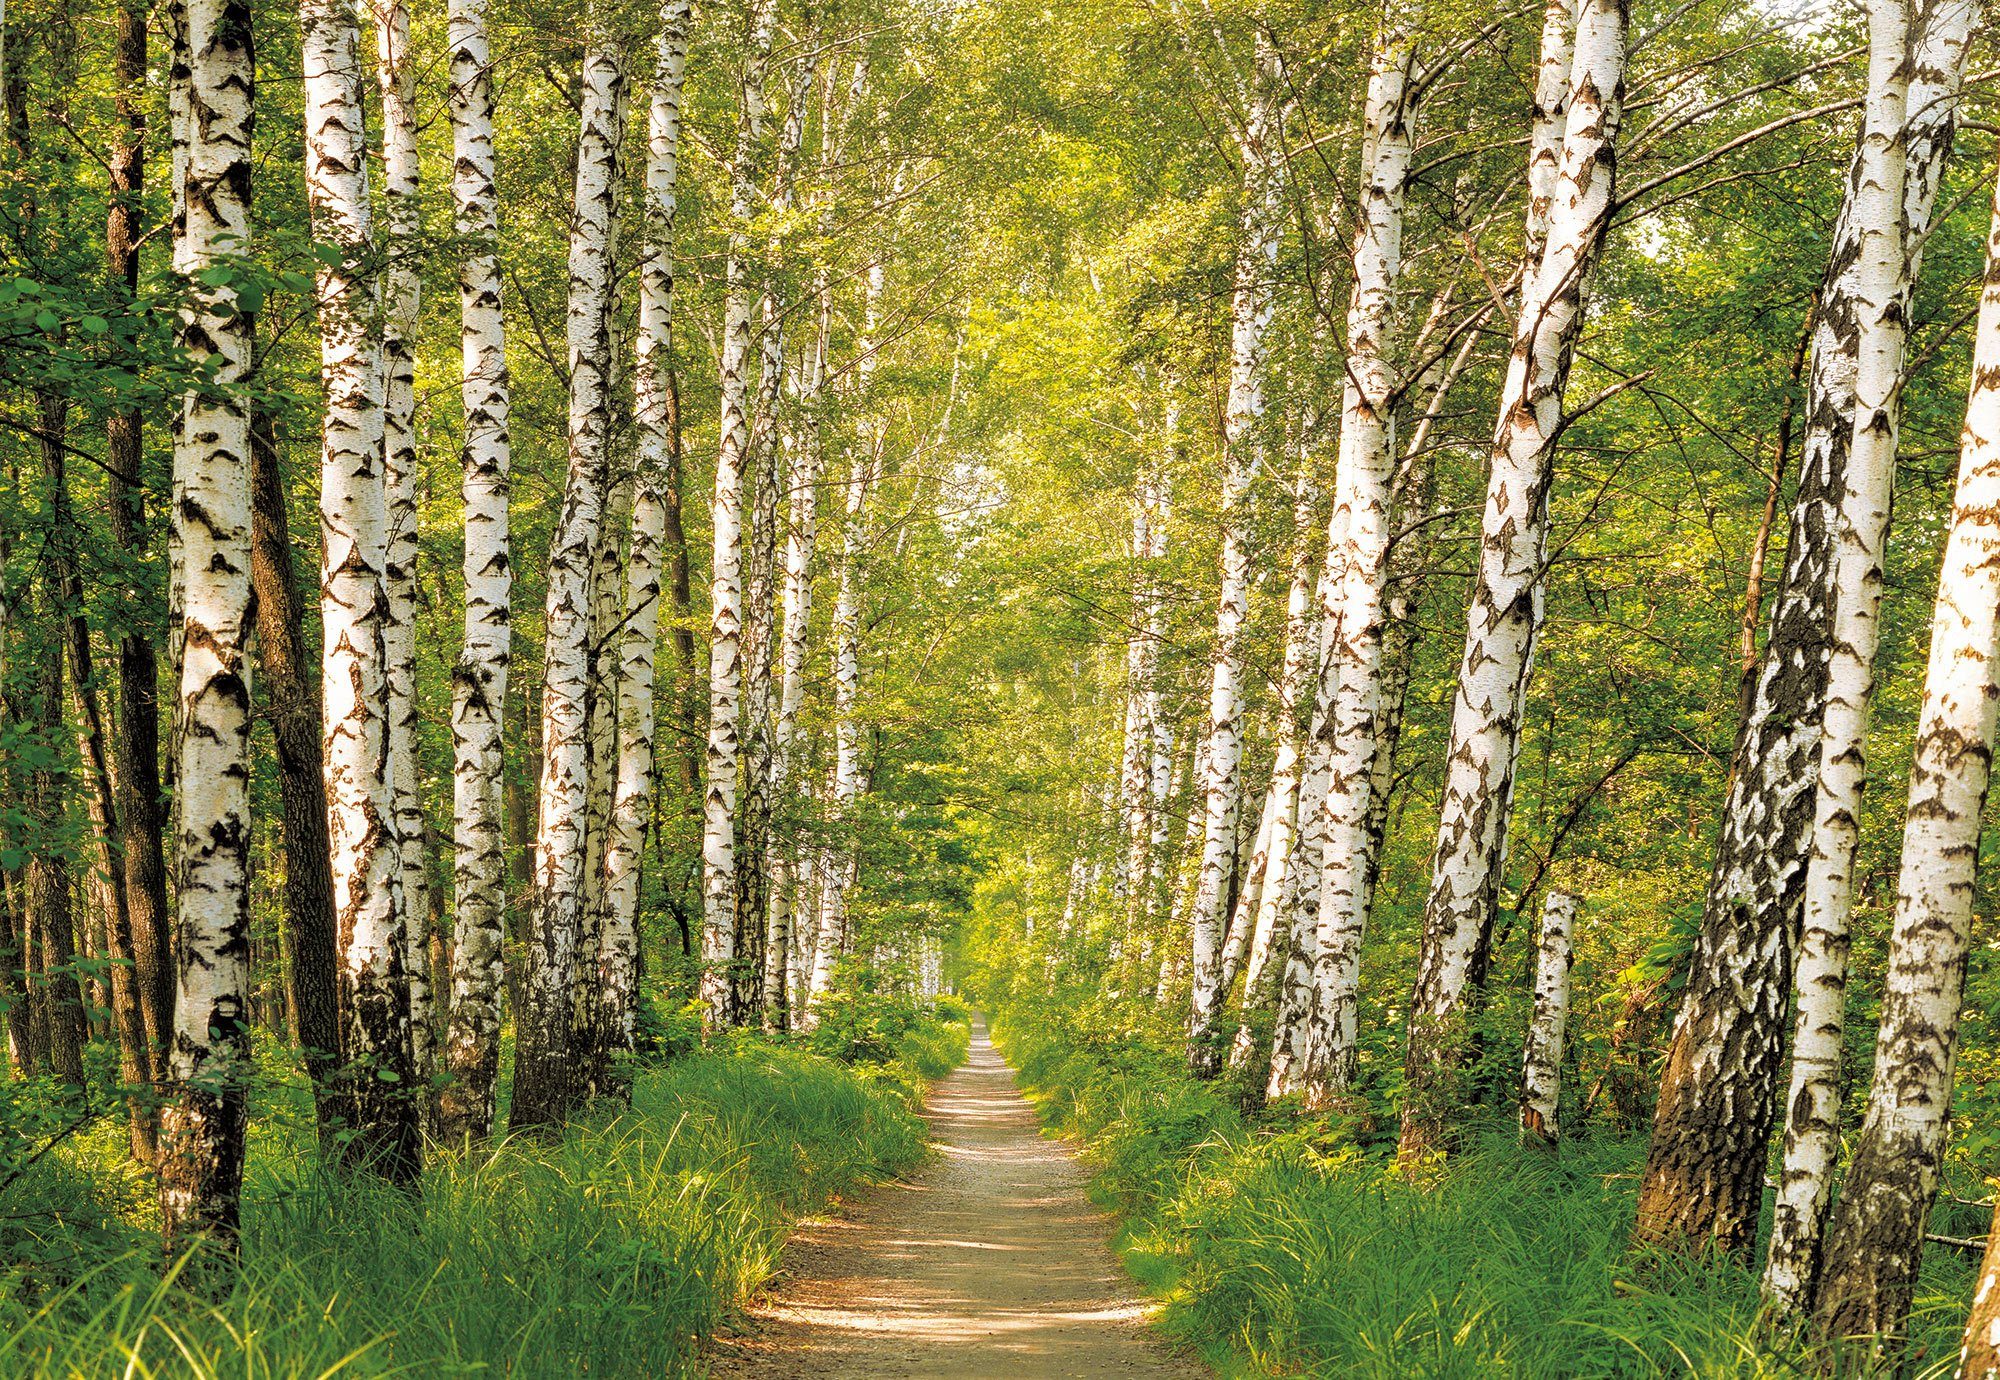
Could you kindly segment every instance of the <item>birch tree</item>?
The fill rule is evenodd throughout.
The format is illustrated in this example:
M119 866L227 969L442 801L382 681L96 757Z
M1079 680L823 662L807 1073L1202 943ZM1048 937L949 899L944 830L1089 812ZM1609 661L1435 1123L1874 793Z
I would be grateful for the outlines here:
M1520 1122L1522 1139L1554 1145L1560 1137L1558 1111L1575 923L1580 901L1574 894L1551 889L1544 900L1532 1013L1523 1053Z
M1230 1048L1229 1064L1232 1069L1246 1068L1259 1059L1263 1037L1256 1027L1275 1010L1284 966L1289 961L1291 900L1300 881L1295 850L1304 729L1301 719L1302 700L1313 686L1319 627L1315 612L1313 529L1318 521L1319 496L1313 470L1318 458L1305 448L1295 481L1291 573L1278 693L1279 730L1265 812L1270 824L1265 850L1263 887L1254 910L1244 975L1243 1014Z
M1124 863L1127 893L1125 943L1133 952L1135 971L1143 965L1143 948L1157 918L1159 853L1154 839L1161 821L1159 744L1164 725L1157 664L1165 631L1159 568L1166 554L1167 478L1154 463L1140 473L1133 507L1130 550L1134 573L1132 632L1127 642L1125 740L1122 769L1125 834ZM1163 428L1170 437L1178 427L1178 411L1170 408Z
M458 265L461 372L464 619L462 645L452 676L454 919L449 1022L443 1057L450 1079L440 1091L440 1130L447 1140L481 1139L492 1130L499 1050L506 858L503 807L503 722L511 657L510 394L498 246L498 220L493 143L493 100L486 0L449 0L448 21L455 231L465 246Z
M721 423L712 515L713 537L709 692L710 706L704 798L702 1000L707 1024L715 1029L735 1022L737 873L736 828L743 675L743 481L748 448L753 297L750 231L755 210L767 108L764 87L775 23L775 0L746 0L745 42L736 143L730 167L730 230L721 358Z
M677 209L681 108L691 11L691 0L667 0L661 7L648 119L638 333L635 344L635 416L639 432L637 472L629 549L618 712L618 775L610 838L605 851L607 911L597 977L603 1013L597 1027L612 1054L631 1048L637 972L637 915L646 830L652 813L655 772L655 694L669 457L675 440L668 434L675 272L673 245Z
M1342 539L1338 619L1330 621L1329 680L1334 688L1323 726L1331 741L1326 768L1314 966L1315 1022L1325 1033L1310 1043L1305 1087L1308 1103L1322 1105L1348 1092L1354 1081L1360 949L1367 922L1372 850L1368 828L1381 707L1386 585L1391 527L1390 490L1395 457L1394 396L1397 382L1389 354L1401 260L1405 192L1414 144L1417 100L1414 27L1417 16L1393 2L1384 12L1366 96L1362 142L1370 161L1356 218L1353 256L1355 279L1346 319L1347 347L1335 505Z
M1911 774L1897 893L1869 1099L1828 1231L1815 1315L1822 1334L1833 1340L1867 1337L1871 1349L1894 1353L1909 1315L1930 1207L1938 1188L1950 1115L1966 964L1970 944L1981 824L1989 784L2000 683L2000 198L1996 200L1979 313L1955 498L1933 617L1922 709ZM1886 397L1875 372L1894 362L1871 360L1875 331L1863 332L1853 469L1871 432L1894 433L1892 377ZM1873 150L1867 181L1892 177L1896 142L1892 111L1871 101L1866 139ZM1893 61L1886 49L1896 14L1884 4L1871 14L1871 69ZM1863 302L1895 301L1897 263L1881 263L1869 276ZM1898 194L1894 182L1872 188L1878 198ZM1894 241L1877 250L1886 260Z
M879 477L879 439L869 412L873 403L871 388L876 362L876 335L886 274L878 258L867 270L861 327L853 344L853 397L859 414L850 448L844 498L844 524L836 582L836 602L830 625L835 751L829 805L835 831L851 830L855 803L863 790L859 714L861 605L868 535L867 508L870 492ZM826 994L849 943L847 902L857 863L850 842L837 834L837 842L825 852L819 917L803 1022L809 1030L816 1022L815 1006Z
M403 961L409 992L411 1060L419 1084L428 1087L433 1060L433 1021L430 967L430 904L425 842L426 826L417 733L419 714L416 679L418 523L418 462L415 431L415 355L421 287L418 265L421 243L415 98L416 72L410 53L410 16L404 0L374 0L383 149L382 400L382 446L387 508L386 550L383 575L387 605L384 632L387 686L387 730L393 817L398 843L398 873L402 899Z
M1814 814L1833 617L1839 511L1856 419L1856 392L1864 314L1861 288L1869 215L1886 211L1903 219L1901 235L1920 240L1928 228L1954 117L1957 81L1948 57L1935 86L1926 78L1923 131L1904 130L1903 200L1869 199L1867 121L1853 162L1818 299L1806 396L1806 428L1783 572L1745 721L1738 736L1703 916L1661 1081L1638 1212L1635 1240L1697 1249L1709 1242L1744 1251L1754 1239L1781 1064L1794 932L1799 922ZM1917 44L1928 52L1949 49L1948 27L1971 22L1964 0L1942 0L1921 14ZM1872 37L1870 103L1876 99Z
M250 189L255 74L249 8L239 0L190 0L186 8L189 59L185 100L206 112L187 138L187 181L201 193L188 201L183 241L192 292L179 329L183 350L213 372L214 388L192 392L183 400L174 456L175 524L187 574L183 598L186 654L179 659L178 718L196 730L177 737L179 902L174 933L177 981L168 1071L173 1097L163 1112L159 1176L163 1234L171 1251L209 1235L232 1247L237 1236L247 1114L248 1022L249 672L245 652L251 605L248 405L239 392L253 360L253 322L234 286L232 267L251 248Z
M1623 91L1627 17L1622 0L1584 0L1578 5L1571 81L1560 168L1549 213L1547 246L1522 296L1494 439L1476 578L1454 702L1446 781L1406 1043L1406 1087L1399 1155L1407 1161L1442 1148L1449 1133L1452 1069L1459 1055L1469 970L1497 905L1524 702L1544 605L1549 490L1554 478L1554 448L1569 365L1583 322L1583 294L1613 212L1614 144Z
M831 328L830 306L822 305L815 337L806 345L798 368L799 424L785 442L796 447L796 458L789 464L790 494L786 539L777 713L772 728L771 796L781 802L791 781L799 712L803 705L808 654L818 517L818 489L824 460L822 422L819 414ZM782 1029L790 1026L791 973L797 965L793 953L800 866L796 839L773 839L768 857L770 876L766 951L763 978L763 1007L771 1024Z
M1189 921L1192 938L1189 1067L1197 1076L1210 1077L1219 1071L1224 1056L1213 1024L1224 994L1221 983L1223 926L1240 793L1242 663L1239 643L1248 608L1251 560L1246 512L1255 473L1264 400L1261 378L1267 329L1274 309L1275 268L1283 229L1284 164L1279 123L1282 64L1268 33L1257 37L1256 76L1237 150L1243 168L1231 316L1230 374L1224 421L1224 467L1219 518L1221 526L1220 581L1209 701L1202 851Z
M755 475L745 628L745 711L747 745L739 823L738 944L748 950L739 966L738 1007L761 1011L764 1024L783 1026L786 1013L764 1001L768 994L782 1003L784 984L766 982L767 973L783 971L784 954L770 952L775 938L781 950L786 937L771 932L770 859L772 816L776 798L773 780L774 740L779 702L779 530L781 502L790 484L787 467L792 448L781 444L781 405L786 367L785 319L789 310L784 272L785 226L794 205L793 172L803 140L806 112L814 82L815 62L809 58L797 62L773 161L769 205L774 227L767 245L766 281L759 310L759 381L747 455Z
M625 79L619 45L603 13L592 13L584 58L574 205L568 252L569 296L566 330L570 380L567 479L549 553L545 619L542 765L535 850L535 917L520 996L512 1119L516 1128L547 1128L561 1123L569 1107L576 965L586 897L586 822L590 784L589 703L594 566L608 498L611 353L610 307L620 150L625 114Z
M862 773L858 722L862 561L867 539L867 499L875 477L876 456L866 436L858 441L851 455L845 495L845 520L831 633L834 683L835 760L830 804L836 828L851 828L854 805L861 793ZM848 942L847 898L853 876L854 856L851 845L844 841L827 851L818 932L808 986L806 1027L815 1023L814 1004L826 994Z
M1884 223L1862 239L1861 330L1854 381L1854 430L1838 503L1832 616L1815 810L1803 885L1803 916L1794 981L1796 1006L1784 1154L1763 1278L1765 1298L1785 1313L1802 1309L1820 1267L1821 1240L1840 1143L1848 935L1883 584L1883 562L1896 460L1906 317L1922 249L1908 238L1908 221L1927 212L1936 187L1911 186L1905 172L1914 153L1921 178L1934 165L1921 146L1947 136L1973 17L1971 4L1951 0L1932 7L1913 34L1901 147L1887 150L1862 174ZM1875 179L1897 180L1896 187L1876 186Z
M399 873L401 860L391 797L385 628L388 612L384 575L387 540L380 343L374 333L375 253L367 174L356 13L353 0L306 0L300 9L308 192L315 240L321 247L317 284L324 404L320 474L323 732L331 863L351 1130L348 1154L393 1179L414 1178L420 1163Z

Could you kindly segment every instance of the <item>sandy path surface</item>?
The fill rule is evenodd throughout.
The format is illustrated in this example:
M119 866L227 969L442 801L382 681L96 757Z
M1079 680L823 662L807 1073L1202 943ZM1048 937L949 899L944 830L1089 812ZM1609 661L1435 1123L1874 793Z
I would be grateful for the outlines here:
M1084 1196L1086 1174L1065 1144L1040 1137L1038 1120L982 1026L975 1027L969 1062L934 1088L926 1114L943 1158L914 1181L882 1187L852 1204L842 1219L808 1224L790 1243L777 1289L753 1311L744 1333L717 1348L713 1373L736 1380L844 1380L850 1378L1126 1377L1197 1380L1209 1371L1167 1351L1148 1333L1143 1300L1106 1244L1112 1225Z

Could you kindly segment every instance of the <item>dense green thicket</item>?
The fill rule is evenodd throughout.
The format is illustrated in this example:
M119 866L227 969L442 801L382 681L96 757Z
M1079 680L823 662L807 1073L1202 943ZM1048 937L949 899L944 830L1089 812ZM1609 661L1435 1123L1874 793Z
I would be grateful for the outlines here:
M1106 1003L1020 1002L995 1016L995 1035L1052 1128L1083 1141L1098 1198L1125 1218L1121 1241L1128 1267L1164 1300L1163 1322L1174 1337L1205 1349L1226 1370L1379 1380L1475 1380L1478 1376L1784 1378L1810 1373L1810 1354L1776 1344L1759 1330L1757 1275L1737 1262L1636 1259L1626 1250L1644 1140L1610 1134L1568 1143L1555 1156L1517 1145L1510 1125L1493 1124L1431 1180L1413 1184L1392 1165L1394 1122L1380 1103L1343 1118L1302 1118L1289 1106L1242 1113L1227 1084L1201 1084L1187 1077L1178 1031L1127 1024ZM1929 1253L1912 1323L1918 1376L1950 1375L1977 1260L1943 1248ZM1945 1207L1932 1222L1939 1234L1984 1230L1979 1211Z
M925 1083L954 1068L965 1050L967 1027L850 997L851 1024L893 1032L879 1049L848 1052L852 1065L811 1051L835 1043L829 1035L799 1036L793 1048L748 1035L640 1073L629 1109L601 1112L551 1145L513 1137L486 1154L434 1154L416 1195L327 1169L315 1154L303 1088L271 1087L252 1144L241 1271L187 1290L188 1261L161 1269L151 1195L107 1125L24 1168L0 1192L0 1375L237 1377L681 1375L695 1368L698 1342L771 1274L791 1223L855 1188L921 1164L928 1144L914 1105Z

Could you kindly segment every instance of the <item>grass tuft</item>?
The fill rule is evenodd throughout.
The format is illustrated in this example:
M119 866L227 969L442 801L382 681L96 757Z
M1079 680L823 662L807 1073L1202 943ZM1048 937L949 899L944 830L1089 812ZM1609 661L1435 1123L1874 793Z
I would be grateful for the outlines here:
M1216 1087L1189 1080L1165 1055L1070 1034L1041 1011L1032 1021L1000 1022L996 1033L1051 1125L1083 1140L1098 1199L1126 1216L1121 1242L1131 1271L1163 1301L1162 1324L1177 1340L1206 1350L1224 1371L1366 1380L1484 1380L1488 1377L1689 1377L1693 1380L1798 1380L1817 1373L1810 1356L1763 1338L1755 1273L1734 1260L1640 1260L1627 1251L1644 1141L1599 1139L1566 1145L1558 1156L1520 1148L1506 1128L1493 1127L1421 1186L1394 1173L1384 1147L1357 1143L1352 1125L1273 1112L1266 1120L1246 1119ZM1929 1253L1913 1322L1917 1378L1950 1375L1974 1263L1945 1250Z
M334 1175L282 1134L258 1146L247 1185L243 1268L206 1302L174 1283L179 1265L163 1268L149 1224L94 1152L48 1157L0 1196L9 1247L0 1280L0 1373L12 1377L192 1377L196 1380L319 1380L323 1377L669 1375L691 1372L700 1340L771 1274L791 1223L841 1192L914 1168L929 1153L922 1124L898 1087L814 1054L746 1042L641 1073L630 1109L581 1123L555 1144L510 1139L484 1154L436 1154L415 1196L362 1177Z

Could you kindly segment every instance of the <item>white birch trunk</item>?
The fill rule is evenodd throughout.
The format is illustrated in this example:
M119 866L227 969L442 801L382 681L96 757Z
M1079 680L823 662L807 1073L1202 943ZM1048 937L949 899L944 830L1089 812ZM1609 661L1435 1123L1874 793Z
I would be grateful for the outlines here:
M1824 696L1830 650L1838 512L1854 424L1860 329L1857 293L1862 256L1859 211L1863 149L1857 147L1814 316L1804 442L1782 578L1731 766L1731 782L1699 932L1662 1079L1638 1211L1637 1242L1745 1250L1754 1240L1761 1208L1771 1122L1775 1116L1791 982L1792 937L1799 920L1815 800ZM1963 38L1956 57L1908 112L1904 217L1914 238L1926 230L1952 129ZM1973 15L1963 0L1948 0L1924 9L1917 48L1923 52Z
M461 362L464 625L462 649L454 669L451 721L454 750L454 924L446 1065L452 1077L440 1093L441 1131L447 1140L481 1139L492 1130L499 1051L504 920L503 722L511 654L510 395L500 273L493 143L493 99L485 0L450 0L448 23L453 164L454 229L467 246L458 268Z
M1250 559L1247 505L1256 469L1264 400L1261 380L1267 328L1274 309L1275 267L1282 234L1283 163L1277 115L1280 63L1268 37L1258 36L1258 88L1239 149L1244 169L1232 306L1231 370L1224 425L1225 473L1222 480L1220 580L1209 704L1201 860L1190 914L1191 956L1189 1067L1199 1077L1211 1077L1220 1069L1223 1057L1214 1022L1221 1001L1222 929L1240 790L1242 664L1239 640L1248 610Z
M189 201L183 239L192 288L179 339L191 358L215 369L216 391L192 393L182 400L174 457L174 527L185 562L184 613L188 654L179 659L176 719L195 730L177 735L178 897L175 931L176 1006L167 1067L172 1096L162 1115L160 1198L166 1247L177 1252L206 1235L233 1244L238 1228L249 1072L249 886L250 685L246 644L251 629L249 404L234 392L247 378L253 355L253 317L239 309L233 288L202 283L200 271L251 250L250 192L254 74L248 5L241 0L190 0L185 10L191 59L184 94L208 114L188 136L187 178L204 193Z
M568 264L566 339L569 365L568 462L563 502L553 531L547 569L542 761L535 854L535 919L522 986L512 1119L518 1129L560 1125L572 1096L572 1034L577 960L587 895L585 831L590 791L589 711L594 568L608 503L608 445L612 359L610 314L625 81L618 46L601 14L592 13L582 71L582 104Z
M1284 647L1278 688L1280 728L1265 810L1271 829L1265 845L1264 880L1255 910L1244 977L1243 1015L1230 1047L1229 1064L1232 1069L1246 1068L1259 1058L1262 1037L1256 1026L1278 1003L1284 962L1289 958L1291 900L1298 881L1296 842L1304 728L1300 721L1302 698L1314 681L1319 626L1315 614L1314 555L1311 539L1317 518L1318 492L1313 473L1315 458L1308 452L1298 470L1294 507L1294 537Z
M1158 573L1167 551L1168 481L1164 468L1149 464L1138 480L1132 530L1134 582L1133 634L1127 646L1127 754L1125 866L1128 893L1125 938L1127 965L1137 979L1145 979L1159 905L1161 854L1166 835L1165 802L1171 786L1170 726L1164 722L1158 678L1158 657L1166 632ZM1169 404L1162 428L1169 439L1178 430L1178 408Z
M1523 1140L1555 1145L1560 1136L1558 1109L1575 923L1580 904L1578 897L1559 890L1549 890L1544 902L1532 1014L1524 1046L1520 1123Z
M747 622L745 799L739 822L745 834L743 889L739 905L740 933L756 942L756 967L744 966L742 989L768 1029L785 1029L789 1023L783 978L789 939L789 910L773 905L776 870L771 824L779 796L774 776L782 665L778 561L780 508L791 481L787 475L795 446L783 443L780 413L786 372L784 323L788 310L784 281L785 226L794 206L793 172L802 143L817 63L809 57L801 60L791 85L772 172L771 211L775 226L767 247L769 270L761 305L760 378L749 450L756 477Z
M1794 974L1796 1007L1784 1153L1763 1280L1764 1297L1781 1314L1805 1309L1821 1263L1822 1237L1840 1145L1839 1120L1852 885L1866 767L1866 744L1898 433L1906 315L1921 252L1908 242L1912 214L1928 219L1929 197L1913 211L1908 183L1909 139L1934 118L1917 103L1954 103L1972 16L1969 4L1948 2L1942 10L1963 17L1964 25L1928 23L1914 38L1915 61L1901 111L1881 110L1880 119L1901 115L1896 133L1868 133L1861 186L1871 197L1855 209L1864 226L1855 298L1861 329L1854 384L1854 420L1845 478L1836 510L1837 538L1833 561L1834 596L1814 819L1804 885L1803 922ZM1891 61L1886 49L1870 61Z
M431 914L425 844L426 824L417 731L418 713L416 674L419 477L414 421L415 397L414 363L421 287L417 264L422 251L415 104L416 71L410 56L410 16L404 0L374 0L383 138L384 198L382 304L382 445L387 507L386 551L383 576L388 606L384 631L392 808L396 826L404 944L404 965L409 994L412 1065L420 1088L428 1088L433 1064L433 1017L429 951Z
M797 456L790 466L791 488L785 557L778 706L772 737L771 791L774 800L782 800L791 779L798 715L803 702L810 627L818 512L818 489L823 458L820 406L831 317L823 306L818 331L799 366L800 423L787 444L796 444ZM793 950L805 944L793 931L802 867L796 837L774 838L770 852L771 882L765 981L766 1010L783 1013L782 1025L789 1025L792 988L790 974L799 966Z
M775 0L748 0L738 136L731 166L730 234L721 359L721 422L712 516L713 531L710 708L706 755L703 855L704 908L701 991L705 1020L714 1029L737 1020L734 986L737 961L735 937L737 899L736 826L743 673L743 481L749 441L749 369L752 343L751 220L756 211L757 181L766 114L764 78L771 51Z
M856 876L857 855L843 832L852 829L854 806L863 790L859 724L860 630L863 559L867 544L867 499L877 476L877 438L868 414L875 359L875 336L885 275L879 260L868 270L862 329L855 342L855 395L863 419L857 423L845 497L845 520L831 633L834 700L835 761L830 806L837 843L825 851L819 929L808 985L805 1025L810 1029L815 1021L814 1005L830 988L839 961L851 944L846 896Z
M1933 618L1923 706L1912 765L1898 887L1868 1104L1828 1232L1819 1286L1817 1322L1829 1338L1866 1337L1870 1346L1892 1346L1905 1328L1949 1129L1960 1013L1973 914L1982 815L1988 791L2000 684L2000 204L1998 197L1988 247L1954 508ZM1865 352L1861 398L1879 408ZM1875 138L1893 147L1894 130Z
M354 1136L349 1155L396 1179L415 1175L419 1157L400 881L401 858L391 797L385 633L387 524L379 341L373 332L376 287L357 22L353 0L306 0L300 11L308 195L315 242L338 252L337 262L322 258L317 277L324 410L320 475L323 734L334 908L348 1074L345 1087Z
M1343 546L1327 677L1333 688L1322 727L1329 740L1322 811L1314 972L1316 1037L1309 1040L1304 1082L1309 1104L1323 1105L1351 1090L1355 1079L1360 954L1368 917L1373 854L1369 817L1379 740L1391 486L1395 451L1393 400L1397 380L1388 356L1400 272L1405 191L1414 143L1416 93L1412 88L1415 16L1386 10L1364 109L1364 147L1370 155L1354 238L1355 281L1346 318L1347 350L1335 508Z
M860 568L866 541L866 500L873 476L874 456L863 442L853 455L846 497L846 519L832 626L836 760L830 805L836 830L852 828L854 805L860 794L861 763L858 716L859 682ZM813 1006L829 990L838 962L848 945L847 892L854 876L854 848L845 838L827 851L819 931L808 987L807 1026L814 1022Z
M1996 1217L1996 1226L1990 1230L1954 1376L1956 1380L2000 1380L2000 1217Z
M1236 870L1239 879L1219 960L1217 978L1218 997L1212 1013L1209 1039L1213 1039L1237 976L1248 954L1267 879L1271 840L1279 826L1274 811L1283 803L1268 791L1256 802L1258 823L1248 839L1250 847L1246 857L1239 846Z
M1563 145L1567 124L1577 0L1545 0L1531 119L1528 173L1528 204L1523 241L1522 287L1525 292L1540 264L1547 245L1551 210L1561 169Z
M634 378L638 448L618 686L616 788L605 858L605 917L597 970L601 1018L596 1029L611 1056L632 1049L637 975L637 920L643 857L655 786L655 695L666 516L666 482L671 450L669 397L675 276L674 247L682 96L692 0L667 0L661 7L648 120L639 311Z
M1579 7L1562 163L1550 213L1548 243L1531 286L1525 286L1496 426L1478 566L1455 702L1446 782L1406 1048L1406 1087L1400 1153L1410 1159L1442 1147L1452 1120L1452 1086L1470 964L1491 923L1504 865L1520 720L1542 616L1549 489L1553 479L1553 444L1571 355L1583 322L1582 295L1610 219L1615 175L1614 141L1623 90L1627 18L1622 0L1585 0Z
M607 1080L609 1039L600 1022L609 1015L599 977L608 913L606 857L611 838L619 767L618 726L626 620L624 565L633 520L636 474L621 456L610 459L606 502L591 574L590 669L587 734L588 782L584 828L585 853L572 1004L573 1093L582 1102L612 1090ZM619 433L626 418L619 417L626 342L619 334L616 300L607 305L612 331L608 340L607 437ZM622 231L622 216L614 207L613 243Z

